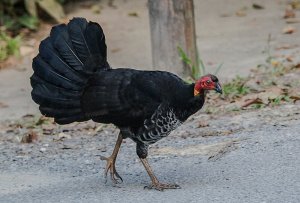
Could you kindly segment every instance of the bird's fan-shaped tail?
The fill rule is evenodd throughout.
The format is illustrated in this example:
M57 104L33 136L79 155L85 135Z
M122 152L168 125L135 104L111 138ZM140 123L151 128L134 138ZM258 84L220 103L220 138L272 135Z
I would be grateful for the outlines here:
M34 101L40 105L40 110L43 115L56 118L55 121L60 124L65 124L77 121L88 120L81 109L81 97L89 77L96 72L109 69L110 67L107 61L105 38L103 31L99 24L91 22L87 22L84 18L73 18L67 25L63 24L53 27L49 37L42 41L39 48L39 54L33 60L32 65L34 72L31 78L31 84L33 89L31 93Z

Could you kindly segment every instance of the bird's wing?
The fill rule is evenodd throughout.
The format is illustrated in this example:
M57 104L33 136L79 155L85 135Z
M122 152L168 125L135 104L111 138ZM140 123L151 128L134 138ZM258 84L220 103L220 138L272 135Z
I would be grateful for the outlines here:
M94 120L98 122L113 123L119 126L140 126L144 120L151 117L159 105L162 103L163 99L161 88L155 82L154 77L149 74L147 76L147 72L142 72L145 74L140 74L140 71L137 71L129 69L119 70L121 69L114 69L100 73L92 79L89 86L87 87L83 96L82 103L86 114ZM147 77L146 81L143 77Z

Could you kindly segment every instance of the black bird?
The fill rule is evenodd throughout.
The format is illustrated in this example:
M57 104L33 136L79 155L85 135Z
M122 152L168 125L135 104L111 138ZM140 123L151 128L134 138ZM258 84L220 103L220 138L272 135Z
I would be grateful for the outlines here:
M49 36L40 43L38 55L33 60L32 66L35 73L31 76L32 93L32 99L37 103L42 114L49 117L54 117L56 124L66 124L78 121L86 121L90 119L96 122L105 123L111 123L121 129L111 157L102 157L103 160L107 160L105 175L110 171L111 178L114 183L120 183L122 179L116 170L115 163L118 152L123 139L129 138L136 142L136 152L153 182L148 188L154 188L159 190L180 188L175 184L161 184L153 173L147 160L148 146L169 135L169 133L182 124L187 118L201 109L204 103L206 92L213 89L222 94L222 90L217 78L213 75L207 75L200 78L196 83L188 84L172 73L161 71L145 71L130 69L112 69L107 61L107 50L104 33L99 24L92 22L88 22L83 18L74 18L67 25L61 24L53 27Z

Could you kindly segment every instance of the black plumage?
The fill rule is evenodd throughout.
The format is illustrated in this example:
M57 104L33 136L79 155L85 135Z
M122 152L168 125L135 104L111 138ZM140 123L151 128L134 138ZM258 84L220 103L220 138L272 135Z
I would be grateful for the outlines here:
M52 28L50 36L41 42L38 55L33 60L33 67L34 73L31 78L32 92L32 99L39 104L41 113L49 117L53 117L58 124L65 124L77 121L83 121L91 119L97 122L115 124L120 130L120 135L113 154L110 158L103 158L108 160L106 171L111 170L112 178L114 182L121 178L116 171L114 166L118 148L121 144L120 140L129 137L137 143L137 152L152 180L152 186L157 189L176 188L176 185L164 185L159 183L153 174L148 171L150 167L146 159L148 146L164 137L181 124L191 115L198 111L204 104L206 88L200 88L203 83L199 82L199 94L195 95L195 84L188 84L172 73L160 71L143 71L131 69L111 69L107 61L105 38L102 28L97 23L89 22L82 18L75 18L66 25L59 25ZM213 83L218 83L216 76L205 76Z

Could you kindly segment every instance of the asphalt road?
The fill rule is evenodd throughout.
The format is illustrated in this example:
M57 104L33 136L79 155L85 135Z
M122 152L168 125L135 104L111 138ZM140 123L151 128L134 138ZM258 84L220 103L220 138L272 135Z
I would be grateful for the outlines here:
M261 202L273 202L296 203L300 202L300 134L299 105L284 107L274 110L267 109L263 111L246 113L230 117L222 117L214 119L208 128L212 130L216 127L220 129L232 129L233 133L228 135L210 136L198 136L197 132L204 132L205 128L191 130L198 118L193 119L166 139L161 141L150 150L150 162L156 174L162 182L173 182L179 184L183 189L160 191L143 189L149 182L149 178L135 154L134 143L128 140L123 145L117 163L117 168L124 181L119 187L113 187L111 183L104 184L104 179L103 175L104 163L100 161L99 154L108 155L112 150L116 136L79 136L66 140L62 143L53 143L45 141L35 144L21 144L1 142L0 147L1 152L0 161L0 202L134 202ZM67 145L74 149L60 149ZM104 145L108 149L101 152L97 146L103 150ZM195 135L185 137L186 132ZM45 150L41 150L44 146Z

